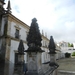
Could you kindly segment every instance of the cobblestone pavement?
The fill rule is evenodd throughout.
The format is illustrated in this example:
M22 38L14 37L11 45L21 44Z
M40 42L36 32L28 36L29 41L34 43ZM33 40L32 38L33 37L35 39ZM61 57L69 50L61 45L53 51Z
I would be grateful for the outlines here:
M71 71L75 72L75 58L66 58L58 60L57 59L57 63L59 64L58 70Z
M63 59L57 60L57 62L59 65L58 70L57 68L58 72L57 70L57 75L75 75L75 58L65 58Z
M75 75L75 58L65 58L63 59L57 60L57 62L59 65L58 69L58 73L55 75ZM44 64L46 65L42 64L42 69L44 73L46 72L49 67L49 64ZM15 74L13 75L17 75L19 74ZM41 75L43 75L42 73ZM61 72L60 73L60 71L61 71ZM72 73L71 74L71 72L72 72ZM74 73L73 74L73 72L74 72Z

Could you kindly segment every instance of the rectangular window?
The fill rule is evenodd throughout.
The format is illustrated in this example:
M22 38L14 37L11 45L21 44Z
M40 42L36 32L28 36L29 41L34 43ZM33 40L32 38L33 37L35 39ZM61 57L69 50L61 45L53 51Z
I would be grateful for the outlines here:
M19 31L20 30L16 29L15 38L19 39L20 38Z

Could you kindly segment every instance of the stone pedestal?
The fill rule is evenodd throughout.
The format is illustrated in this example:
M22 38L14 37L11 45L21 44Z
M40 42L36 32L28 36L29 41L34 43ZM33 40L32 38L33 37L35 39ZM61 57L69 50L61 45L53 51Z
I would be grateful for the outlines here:
M41 64L42 66L41 61L41 52L28 52L28 63L27 67L28 65L28 70L27 75L39 75L41 72Z
M56 59L55 54L50 54L50 62L52 63L56 62ZM57 75L55 74L56 70L52 70L54 71L50 74L53 75ZM52 68L55 66L50 66Z
M50 62L55 62L56 60L55 54L50 54Z

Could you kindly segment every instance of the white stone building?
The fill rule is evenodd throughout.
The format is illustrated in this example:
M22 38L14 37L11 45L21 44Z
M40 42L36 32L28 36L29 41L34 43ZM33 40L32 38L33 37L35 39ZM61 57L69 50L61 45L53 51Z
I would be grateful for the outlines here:
M0 13L0 53L2 58L3 58L5 63L8 63L6 64L5 65L5 74L8 74L9 72L9 75L12 75L14 70L14 66L17 61L16 60L17 55L15 54L18 52L18 48L20 40L23 40L23 42L25 50L27 50L28 46L27 45L27 41L26 40L29 29L29 26L23 22L13 15L11 13L10 0L8 2L7 12L5 9L4 11L5 13L4 14ZM42 61L42 63L46 62L50 60L50 58L48 54L49 51L48 50L49 39L45 36L42 34L41 33L42 39L42 47L41 48L46 52L42 53L41 57ZM24 57L23 55L23 61L24 59L26 64L27 62L27 53L25 53ZM3 1L0 0L0 3L3 8L4 3L3 2Z
M71 53L71 55L74 51L75 53L75 48L73 47L68 47L68 42L65 42L63 41L59 43L56 45L60 46L61 50L60 48L61 54L61 58L65 57L65 53ZM73 44L74 46L74 43Z
M0 15L0 55L3 59L6 64L5 65L5 70L4 71L5 75L7 74L8 75L12 75L13 74L15 63L18 61L16 60L17 56L16 53L18 52L18 48L20 40L23 40L23 42L25 50L27 50L28 46L27 45L27 40L26 42L27 35L29 31L29 26L20 20L12 14L11 13L11 9L10 0L8 2L7 10L6 11L3 7L4 3L4 1L0 0L0 7L1 5L0 12L1 10ZM48 47L49 43L49 39L48 39L46 34L45 36L43 32L41 33L42 41L42 47L41 47L45 52L42 53L41 58L42 63L49 61L50 61L50 55L48 54L49 50ZM23 61L24 59L26 64L27 62L27 53L24 53L26 54L22 57L23 59ZM61 56L57 55L56 55L57 59ZM58 50L57 52L59 52Z

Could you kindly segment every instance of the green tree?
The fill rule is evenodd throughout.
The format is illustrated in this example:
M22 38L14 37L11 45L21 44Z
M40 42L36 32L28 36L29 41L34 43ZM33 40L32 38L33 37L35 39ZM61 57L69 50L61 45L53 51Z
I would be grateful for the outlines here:
M75 56L75 52L74 53L73 51L72 56Z
M68 43L68 47L70 47L70 43Z
M70 47L74 47L73 44L70 44Z
M74 47L72 43L70 43L72 44L68 43L68 47Z

